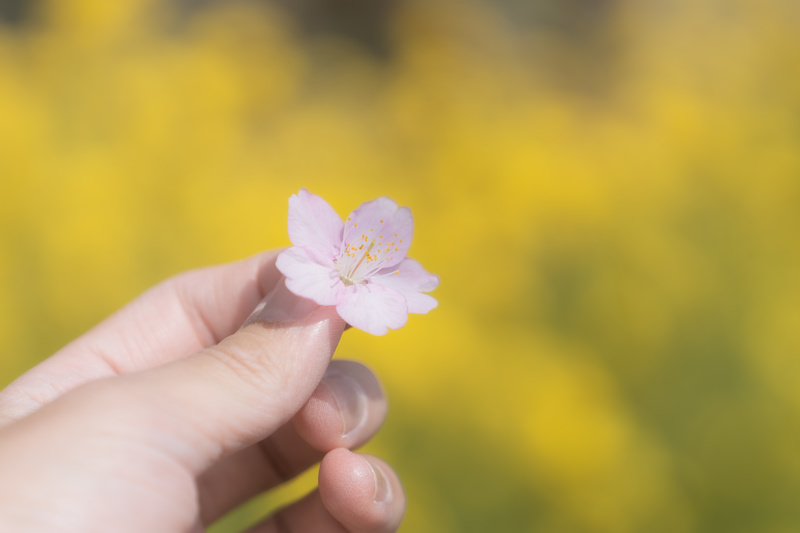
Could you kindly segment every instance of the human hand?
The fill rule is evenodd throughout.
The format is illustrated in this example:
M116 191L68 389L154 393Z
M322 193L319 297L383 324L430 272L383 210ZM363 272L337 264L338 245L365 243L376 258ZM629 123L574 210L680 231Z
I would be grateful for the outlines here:
M366 442L377 430L385 416L386 402L376 377L360 363L330 360L345 325L332 308L321 307L288 293L274 265L277 252L268 252L241 262L184 273L156 286L98 326L16 380L0 396L0 531L109 532L198 532L252 496L273 488L321 460L318 489L254 526L251 532L385 532L397 530L405 509L405 495L393 470L381 460L348 451Z

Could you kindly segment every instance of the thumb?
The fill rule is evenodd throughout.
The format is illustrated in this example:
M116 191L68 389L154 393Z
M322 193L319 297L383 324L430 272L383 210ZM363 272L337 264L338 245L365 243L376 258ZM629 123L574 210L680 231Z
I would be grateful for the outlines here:
M218 344L188 357L149 371L127 376L125 388L141 397L158 414L152 421L158 424L165 445L183 444L175 455L189 461L188 467L200 473L221 456L246 447L267 437L290 419L308 400L323 376L346 325L332 307L320 307L313 302L293 295L281 281L259 306L241 329Z

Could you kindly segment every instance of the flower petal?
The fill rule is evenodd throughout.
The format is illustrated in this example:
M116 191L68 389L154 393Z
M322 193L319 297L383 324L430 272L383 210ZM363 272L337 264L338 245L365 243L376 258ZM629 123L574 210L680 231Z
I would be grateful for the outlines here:
M345 288L345 292L341 302L336 306L338 314L349 324L354 327L375 335L383 335L390 329L396 329L405 325L408 318L405 298L399 293L391 289L375 284L357 284Z
M315 248L323 252L332 259L338 256L341 246L342 234L344 225L340 218L330 205L322 198L309 192L305 189L301 189L297 194L291 196L289 200L288 228L289 238L294 246Z
M286 286L292 292L300 296L311 299L320 305L335 305L340 302L343 295L344 286L339 278L333 261L314 248L307 248L293 247L281 252L276 261L276 267L286 278Z
M373 285L379 284L398 292L406 298L409 313L417 313L424 314L435 308L438 304L435 298L424 293L435 289L439 284L439 277L426 271L420 263L407 257L397 266L389 269L385 269L372 277L371 281Z
M410 210L406 207L400 207L392 200L386 197L381 197L369 202L364 203L351 213L345 222L342 242L344 249L349 244L352 250L362 245L368 246L374 242L375 244L371 252L374 257L370 270L375 271L398 264L407 255L413 236L413 218Z

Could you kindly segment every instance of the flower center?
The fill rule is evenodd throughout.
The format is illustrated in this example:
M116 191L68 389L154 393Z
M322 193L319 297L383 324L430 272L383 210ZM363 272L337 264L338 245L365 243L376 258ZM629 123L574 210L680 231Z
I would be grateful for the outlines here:
M337 268L340 278L345 285L362 284L367 282L369 277L376 273L392 258L388 255L391 250L397 250L394 242L384 242L382 234L376 239L363 234L354 242L346 241L336 261Z

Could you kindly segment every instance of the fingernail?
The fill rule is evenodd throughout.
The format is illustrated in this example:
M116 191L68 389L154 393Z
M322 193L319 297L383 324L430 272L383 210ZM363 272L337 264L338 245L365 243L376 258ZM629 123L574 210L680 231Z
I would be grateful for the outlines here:
M281 279L273 289L259 304L244 324L245 325L255 322L280 323L289 323L294 322L308 315L320 306L313 301L296 295L285 286L285 279Z
M373 498L374 502L379 503L386 503L391 500L392 496L391 486L385 473L380 465L368 459L366 460L373 474L375 487Z
M321 382L333 396L342 420L342 439L348 437L365 423L367 416L367 395L359 382L351 377L336 370L329 368Z

